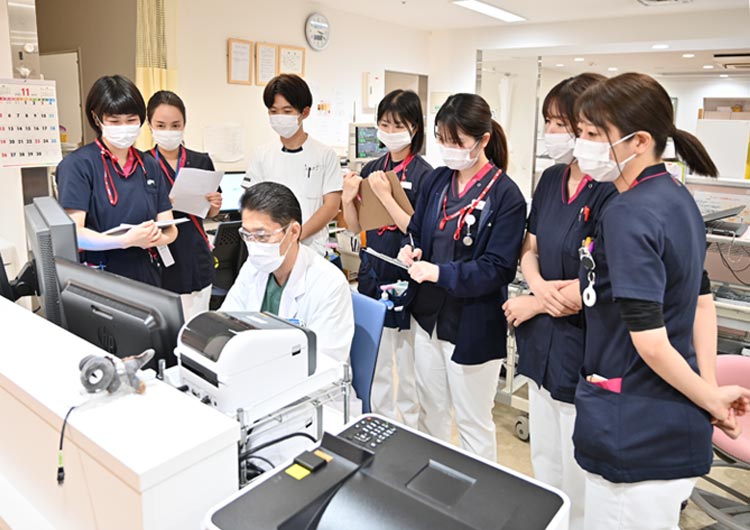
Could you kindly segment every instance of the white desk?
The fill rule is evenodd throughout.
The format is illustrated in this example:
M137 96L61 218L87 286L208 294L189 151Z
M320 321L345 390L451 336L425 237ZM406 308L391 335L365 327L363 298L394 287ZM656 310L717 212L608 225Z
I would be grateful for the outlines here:
M145 394L98 398L71 413L64 442L65 484L59 487L56 482L57 450L62 420L69 407L86 399L79 380L78 362L84 355L104 353L96 347L18 306L0 298L0 313L4 342L0 351L0 423L4 426L0 441L0 529L4 523L14 530L39 529L39 521L45 520L55 529L158 530L198 529L202 517L210 506L236 491L238 483L237 459L238 423L159 381L150 381ZM10 498L25 499L28 503L14 502Z

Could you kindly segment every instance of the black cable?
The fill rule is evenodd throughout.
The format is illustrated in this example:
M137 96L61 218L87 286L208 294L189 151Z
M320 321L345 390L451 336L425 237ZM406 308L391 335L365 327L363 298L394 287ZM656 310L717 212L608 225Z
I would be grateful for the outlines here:
M275 465L268 459L264 457L257 455L256 455L251 454L246 456L243 460L256 459L261 461L269 465L271 469L275 469Z
M76 406L71 406L65 415L61 430L60 436L58 456L57 481L58 485L62 485L64 482L65 476L63 460L63 449L64 435L69 416Z
M741 284L745 286L750 286L750 283L746 282L739 278L737 272L742 272L748 268L743 269L736 272L732 267L728 262L723 252L720 244L716 244L719 252L720 258L725 267L729 270L736 280Z
M315 443L317 441L314 437L307 433L301 432L297 432L295 433L291 433L269 441L252 448L240 454L239 457L240 460L245 460L251 455L266 448L277 444L292 438L297 437L302 437L306 438Z

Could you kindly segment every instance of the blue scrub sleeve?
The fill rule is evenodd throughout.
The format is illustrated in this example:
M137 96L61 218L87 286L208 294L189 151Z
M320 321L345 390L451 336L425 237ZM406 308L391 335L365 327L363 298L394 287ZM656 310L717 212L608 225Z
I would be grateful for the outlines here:
M603 221L603 230L606 258L612 286L612 293L615 300L624 298L663 304L666 287L666 268L662 259L665 237L659 221L649 212L637 205L622 201L609 207Z
M77 210L88 212L91 204L92 188L91 172L86 163L78 154L72 153L62 160L58 166L56 172L56 176L58 191L58 201L64 209Z

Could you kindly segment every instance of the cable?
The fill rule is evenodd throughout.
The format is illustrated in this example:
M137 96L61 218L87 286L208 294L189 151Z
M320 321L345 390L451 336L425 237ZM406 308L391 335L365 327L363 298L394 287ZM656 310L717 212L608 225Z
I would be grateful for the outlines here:
M746 282L739 278L737 272L744 272L750 265L741 270L737 270L733 269L724 255L720 244L717 244L717 248L720 256L720 258L725 267L729 270L736 280L741 284L745 286L750 286L750 283Z
M303 437L308 439L314 443L318 442L314 437L307 433L301 432L297 432L295 433L291 433L269 441L252 448L238 455L240 460L245 460L251 455L264 449L295 437Z
M246 456L243 460L256 459L261 461L269 465L271 469L275 469L275 465L268 459L264 457L257 455L253 455L251 454Z
M68 422L69 417L72 412L77 406L71 406L65 415L61 430L60 437L58 455L57 482L59 486L64 484L65 474L63 460L63 447L64 437L66 426Z

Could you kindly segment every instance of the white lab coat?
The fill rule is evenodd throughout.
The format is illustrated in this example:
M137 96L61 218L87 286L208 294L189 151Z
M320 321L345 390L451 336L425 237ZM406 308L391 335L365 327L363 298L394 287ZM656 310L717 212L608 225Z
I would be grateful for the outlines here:
M300 245L297 258L281 298L278 317L296 319L316 334L317 342L317 352L325 354L338 361L345 361L348 357L355 328L352 305L351 292L345 276L332 264L305 245ZM269 274L260 272L247 261L241 269L234 284L230 289L220 311L259 311L262 305Z

